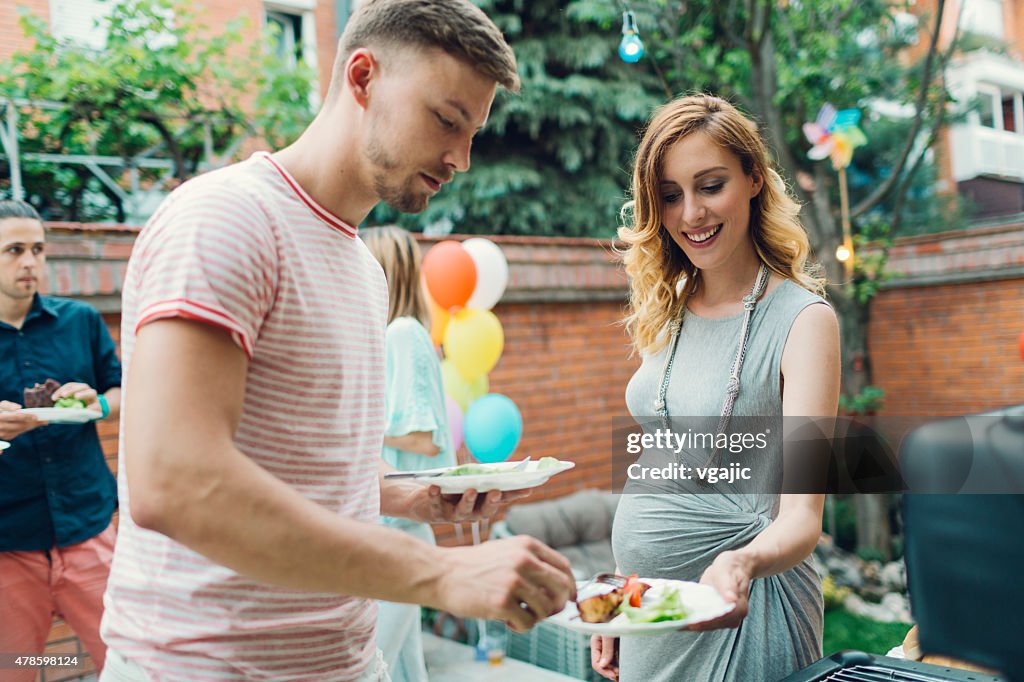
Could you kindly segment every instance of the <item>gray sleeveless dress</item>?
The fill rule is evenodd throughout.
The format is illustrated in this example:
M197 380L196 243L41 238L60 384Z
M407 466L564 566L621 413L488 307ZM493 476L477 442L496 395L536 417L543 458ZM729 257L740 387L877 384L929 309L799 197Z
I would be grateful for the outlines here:
M810 557L787 572L751 582L749 612L739 628L702 632L675 632L663 635L623 637L620 641L620 682L686 681L691 682L774 682L821 657L823 613L821 582ZM761 494L623 494L614 521L612 540L617 565L625 574L696 581L720 552L745 546L768 525L778 512L779 495ZM679 416L718 415L739 339L742 315L713 320L686 313L667 394L668 414ZM751 320L748 350L741 376L741 390L733 412L734 416L781 416L780 366L782 354L792 323L806 306L824 301L787 279L759 302ZM646 358L627 386L626 399L631 415L651 418L667 349Z

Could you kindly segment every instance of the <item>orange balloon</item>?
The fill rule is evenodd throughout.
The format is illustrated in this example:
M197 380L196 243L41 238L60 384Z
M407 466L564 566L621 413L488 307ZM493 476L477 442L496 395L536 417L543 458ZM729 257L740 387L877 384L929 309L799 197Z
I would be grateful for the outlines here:
M1022 332L1019 339L1019 348L1022 360L1023 358L1024 360L1024 332Z
M422 271L429 293L441 308L448 310L452 308L465 306L476 286L477 275L475 261L459 242L447 240L441 242L430 248L423 260Z

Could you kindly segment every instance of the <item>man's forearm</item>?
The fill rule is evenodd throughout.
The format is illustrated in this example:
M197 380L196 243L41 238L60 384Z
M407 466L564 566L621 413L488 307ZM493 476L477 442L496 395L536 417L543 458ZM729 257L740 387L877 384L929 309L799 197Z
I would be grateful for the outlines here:
M437 605L436 582L444 573L442 552L406 534L382 526L341 517L310 500L277 479L232 447L202 456L203 464L187 473L180 469L174 472L180 478L178 483L169 482L164 494L132 490L132 501L143 499L139 493L161 497L155 512L150 504L145 524L216 562L262 582L310 591L353 595L370 598Z

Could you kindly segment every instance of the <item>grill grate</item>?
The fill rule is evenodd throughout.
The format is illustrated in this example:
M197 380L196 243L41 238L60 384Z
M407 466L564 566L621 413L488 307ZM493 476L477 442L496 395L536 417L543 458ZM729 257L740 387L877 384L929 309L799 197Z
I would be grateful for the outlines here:
M843 669L830 674L826 677L820 678L821 682L945 682L950 678L934 676L927 674L896 670L891 668L872 665L859 665Z

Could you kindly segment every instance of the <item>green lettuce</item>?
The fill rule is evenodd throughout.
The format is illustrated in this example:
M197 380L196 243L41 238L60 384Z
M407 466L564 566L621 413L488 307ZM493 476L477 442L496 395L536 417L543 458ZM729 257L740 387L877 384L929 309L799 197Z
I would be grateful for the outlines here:
M650 623L675 620L682 620L688 616L688 612L684 606L680 592L677 588L665 587L658 592L656 600L651 599L650 591L644 595L646 602L639 607L633 607L624 601L620 608L620 613L624 614L630 623Z

